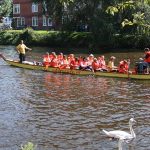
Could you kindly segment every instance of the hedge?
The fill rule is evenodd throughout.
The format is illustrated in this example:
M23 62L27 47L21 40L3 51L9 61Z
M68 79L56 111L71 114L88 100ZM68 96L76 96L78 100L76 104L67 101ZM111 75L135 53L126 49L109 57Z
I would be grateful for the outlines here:
M142 35L118 35L120 34L113 35L111 39L107 39L103 37L99 36L100 37L94 37L92 33L88 32L70 32L50 31L38 31L31 29L28 28L24 30L12 30L0 31L0 45L17 45L20 41L21 39L25 41L26 44L34 46L40 46L59 47L78 47L83 48L81 47L88 48L135 48L139 48L150 47L150 37Z

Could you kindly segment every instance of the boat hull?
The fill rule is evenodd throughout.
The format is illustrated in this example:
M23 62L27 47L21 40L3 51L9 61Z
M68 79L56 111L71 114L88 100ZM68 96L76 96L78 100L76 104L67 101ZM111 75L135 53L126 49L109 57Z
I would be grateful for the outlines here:
M7 59L4 60L9 64L9 65L22 68L34 70L38 70L50 72L57 73L63 73L76 75L80 75L85 76L90 75L98 77L103 77L120 78L130 79L145 80L150 80L150 75L138 74L124 74L113 72L96 72L88 71L78 70L66 69L62 69L58 68L48 67L37 65L33 65L29 64L19 63L19 62Z

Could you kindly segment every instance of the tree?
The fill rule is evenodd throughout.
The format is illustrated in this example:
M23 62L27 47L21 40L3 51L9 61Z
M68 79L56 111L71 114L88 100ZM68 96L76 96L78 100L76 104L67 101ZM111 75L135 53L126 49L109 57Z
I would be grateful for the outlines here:
M128 16L124 16L124 18L121 18L121 21L122 27L129 26L137 26L137 29L138 33L143 34L149 34L150 28L150 13L149 15L150 9L150 0L126 0L126 1L121 3L117 3L117 4L113 6L109 6L106 11L108 13L114 16L116 14L123 14L124 12L128 12L130 9L130 14L129 12Z
M39 3L43 3L43 9L45 4L46 4L47 12L45 10L45 13L47 13L53 18L53 22L56 22L55 27L58 26L56 29L60 30L59 26L60 28L66 31L88 31L92 32L94 45L99 44L99 41L102 40L101 42L104 43L104 40L111 40L111 38L113 30L113 25L110 18L112 18L107 14L106 14L105 10L110 4L110 2L103 0L33 0L34 2Z
M33 0L33 2L37 3L41 3L43 6L43 11L46 15L46 13L49 14L49 15L52 19L55 27L56 29L60 29L61 27L62 21L63 11L65 6L74 1L72 0Z
M1 2L0 9L0 16L6 16L4 17L9 16L12 14L12 0L4 0Z

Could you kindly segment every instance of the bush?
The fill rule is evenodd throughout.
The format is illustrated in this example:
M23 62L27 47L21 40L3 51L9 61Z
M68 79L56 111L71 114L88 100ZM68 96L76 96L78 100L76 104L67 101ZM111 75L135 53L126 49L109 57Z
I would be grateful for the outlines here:
M0 33L0 43L1 45L5 45L9 44L12 45L16 44L19 39L20 33L21 32L15 32L7 31L3 31L1 32Z

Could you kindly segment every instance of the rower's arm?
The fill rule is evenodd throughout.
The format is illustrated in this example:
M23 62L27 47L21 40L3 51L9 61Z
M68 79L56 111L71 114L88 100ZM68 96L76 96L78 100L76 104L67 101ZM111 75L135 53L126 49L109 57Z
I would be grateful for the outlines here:
M25 47L26 49L31 51L33 49L26 47L28 46Z

